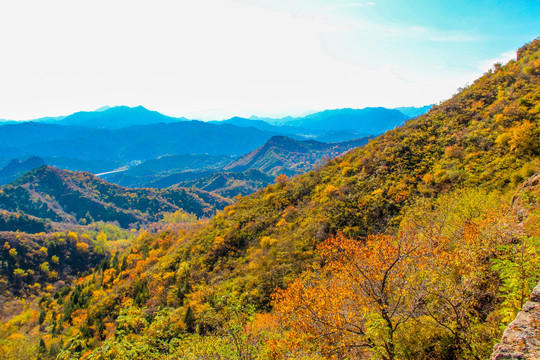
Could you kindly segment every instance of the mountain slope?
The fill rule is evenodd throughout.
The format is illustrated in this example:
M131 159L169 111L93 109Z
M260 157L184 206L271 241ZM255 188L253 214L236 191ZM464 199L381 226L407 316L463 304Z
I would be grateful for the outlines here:
M201 178L179 182L174 187L196 188L201 190L213 192L228 198L233 198L239 195L244 196L251 194L260 189L272 183L275 176L270 176L259 170L255 169L251 169L241 172L225 172L221 171Z
M164 190L140 189L134 190L107 183L89 173L66 171L47 166L43 166L27 173L12 183L0 188L0 209L12 212L21 211L29 215L58 222L73 223L87 223L93 221L118 221L121 227L158 220L166 212L174 212L181 209L189 213L193 213L199 217L212 215L218 209L228 205L229 201L216 195L194 189L172 189Z
M402 210L423 198L430 198L457 187L480 187L486 191L511 192L523 181L540 169L540 41L536 40L520 50L518 60L489 72L449 100L435 107L428 113L371 141L341 158L335 159L319 170L270 186L253 196L241 198L235 205L216 217L206 229L198 233L194 239L200 252L190 254L193 278L219 282L224 294L234 288L253 294L253 300L260 304L267 304L271 293L276 286L283 286L292 275L309 264L314 245L341 230L345 235L361 238L373 233L383 232L399 223ZM261 251L257 263L264 264L259 270L250 270L243 260L255 251ZM273 239L279 258L266 251L260 242L267 237ZM219 275L226 268L227 280ZM215 240L218 236L224 242L216 245Z
M282 136L275 136L261 147L243 156L222 168L227 171L239 172L251 169L257 169L274 177L281 174L293 175L309 171L316 163L321 161L325 158L333 158L354 148L368 143L368 138L361 139L338 143L323 143L311 140L303 141L298 141Z

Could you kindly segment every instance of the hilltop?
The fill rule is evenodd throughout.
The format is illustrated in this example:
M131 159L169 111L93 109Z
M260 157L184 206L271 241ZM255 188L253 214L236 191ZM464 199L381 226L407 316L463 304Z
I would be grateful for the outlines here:
M290 175L296 175L311 170L314 164L323 160L323 158L333 158L359 146L365 145L369 138L365 138L337 143L323 143L312 140L299 141L283 136L274 136L261 147L241 157L222 168L227 171L241 172L250 169L257 169L274 177L281 174Z

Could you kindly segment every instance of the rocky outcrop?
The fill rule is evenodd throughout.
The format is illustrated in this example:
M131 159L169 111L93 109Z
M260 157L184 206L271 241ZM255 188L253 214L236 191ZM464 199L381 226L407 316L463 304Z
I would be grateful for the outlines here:
M540 359L540 284L538 284L533 291L529 301L525 304L522 310L516 317L514 321L507 327L499 344L495 345L491 360L495 360Z

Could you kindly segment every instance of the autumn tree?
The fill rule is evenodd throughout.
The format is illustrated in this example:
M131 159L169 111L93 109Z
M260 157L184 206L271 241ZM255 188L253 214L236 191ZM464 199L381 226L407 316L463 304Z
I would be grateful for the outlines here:
M431 330L433 338L442 338L448 353L453 353L455 357L481 359L488 357L494 345L493 340L499 337L499 320L496 309L498 305L498 279L492 268L493 259L497 256L497 248L511 241L513 235L519 231L516 227L516 219L496 191L490 193L480 189L460 189L441 196L434 201L425 200L420 202L405 215L401 225L403 229L415 229L417 236L430 239L438 244L437 256L430 265L431 282L424 292L425 297L420 320L426 328L430 324L436 326Z
M290 338L296 341L311 343L311 351L328 356L334 355L341 359L350 356L360 356L364 353L378 354L385 360L394 360L399 352L397 338L402 328L419 310L423 301L426 285L429 279L423 270L427 269L435 251L429 241L421 241L413 234L402 233L396 236L384 235L373 235L362 241L347 238L341 234L324 242L317 251L321 259L321 264L304 273L285 290L278 291L275 296L274 305L284 324L292 329Z

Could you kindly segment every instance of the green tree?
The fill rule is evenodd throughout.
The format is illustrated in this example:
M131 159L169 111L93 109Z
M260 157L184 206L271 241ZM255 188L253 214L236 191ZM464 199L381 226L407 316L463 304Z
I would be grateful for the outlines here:
M534 237L522 237L519 242L515 244L503 245L499 247L500 257L493 260L493 268L497 271L502 282L500 289L504 300L501 305L500 312L503 317L501 327L505 328L507 324L512 321L528 299L533 288L538 282L540 278L540 238Z
M192 334L195 330L195 318L192 310L190 306L188 306L185 313L183 321L186 327L186 331Z

